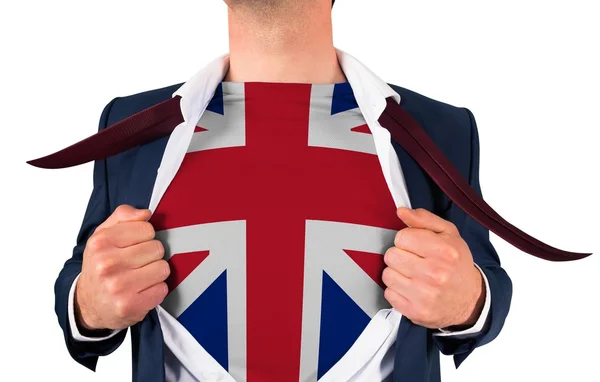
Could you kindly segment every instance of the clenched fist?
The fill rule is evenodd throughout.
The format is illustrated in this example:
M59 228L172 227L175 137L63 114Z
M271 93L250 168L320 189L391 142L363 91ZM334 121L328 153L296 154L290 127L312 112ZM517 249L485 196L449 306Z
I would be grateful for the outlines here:
M160 241L154 240L155 232L151 224L147 221L152 213L148 209L140 210L127 205L120 205L105 222L98 226L87 242L83 255L82 270L76 285L75 294L75 310L78 323L86 329L123 329L141 321L148 312L162 302L169 291L165 282L171 271L167 262L163 260L164 249Z
M454 224L424 209L413 210L402 207L397 210L398 216L408 227L399 231L395 237L394 246L388 249L383 258L388 267L384 269L382 277L384 283L387 287L384 296L393 307L412 321L422 326L430 328L468 327L474 325L482 310L485 299L485 286L481 272L474 266L473 258L467 243L463 240Z

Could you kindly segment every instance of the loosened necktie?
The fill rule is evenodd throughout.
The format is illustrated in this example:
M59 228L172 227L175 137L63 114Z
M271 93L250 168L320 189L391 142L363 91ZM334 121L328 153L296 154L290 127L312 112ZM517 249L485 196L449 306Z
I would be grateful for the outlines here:
M441 151L425 131L393 98L389 97L384 111L378 120L381 125L389 131L392 137L419 165L454 203L476 221L505 240L528 254L550 261L565 261L583 259L592 253L577 253L564 251L550 246L532 237L506 221L482 199ZM180 96L175 96L118 122L85 139L55 153L26 162L36 167L52 169L70 167L96 160L101 160L134 147L170 134L176 126L184 121L180 109Z

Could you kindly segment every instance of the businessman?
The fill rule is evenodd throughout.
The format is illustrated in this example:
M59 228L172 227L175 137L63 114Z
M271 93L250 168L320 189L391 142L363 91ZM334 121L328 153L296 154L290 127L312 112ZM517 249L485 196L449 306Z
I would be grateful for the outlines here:
M488 220L492 214L479 218L452 189L452 184L439 180L405 144L391 129L386 110L399 105L406 116L425 131L456 171L453 179L460 178L473 195L469 200L480 200L478 132L473 115L468 109L451 106L381 80L353 56L332 46L331 0L228 0L229 53L213 60L185 83L113 99L102 111L98 138L137 118L139 112L163 109L174 100L181 119L172 124L169 132L94 160L94 186L73 253L62 269L55 284L56 310L70 356L93 371L99 357L112 353L131 330L133 382L175 382L233 381L264 382L355 381L440 382L440 353L452 355L457 367L476 349L498 336L509 310L513 286L489 240ZM500 235L513 226L504 224L497 229ZM527 244L515 244L526 251Z

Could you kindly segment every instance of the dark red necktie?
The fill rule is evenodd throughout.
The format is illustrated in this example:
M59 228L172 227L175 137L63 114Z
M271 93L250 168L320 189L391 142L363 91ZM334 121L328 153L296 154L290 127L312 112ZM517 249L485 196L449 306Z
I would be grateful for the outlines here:
M506 221L497 213L480 197L415 120L389 96L384 112L378 121L434 181L447 196L459 207L479 223L519 249L534 256L551 261L565 261L583 259L592 253L577 253L564 251L550 246L532 237ZM108 157L142 144L170 134L183 120L180 109L180 97L176 96L133 115L83 140L53 154L26 162L36 167L53 169L69 167Z

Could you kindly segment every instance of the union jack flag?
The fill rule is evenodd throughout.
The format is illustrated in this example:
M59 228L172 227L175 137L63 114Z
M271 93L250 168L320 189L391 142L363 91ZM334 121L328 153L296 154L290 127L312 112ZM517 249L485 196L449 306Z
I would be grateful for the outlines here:
M348 83L330 84L242 83L223 81L200 119L182 163L150 220L165 248L173 272L167 281L171 292L161 304L236 381L260 382L317 381L341 359L377 312L391 307L383 297L383 254L393 243L396 232L405 227L396 215L396 208L381 169L373 140Z

